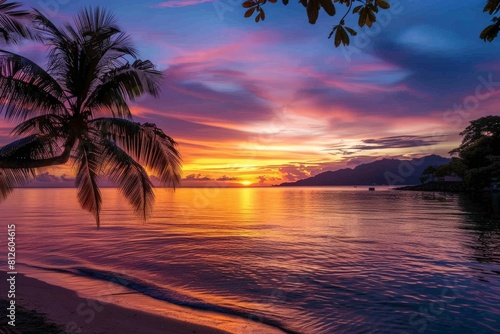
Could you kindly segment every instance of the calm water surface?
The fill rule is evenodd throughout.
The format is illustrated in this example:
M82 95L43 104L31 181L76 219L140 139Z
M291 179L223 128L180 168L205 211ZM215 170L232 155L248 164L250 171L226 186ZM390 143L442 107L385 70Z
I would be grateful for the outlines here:
M146 223L135 217L124 199L113 189L103 189L104 203L101 229L97 232L92 216L78 207L75 189L19 189L0 206L1 222L17 224L18 261L24 264L110 280L119 276L126 279L126 286L150 296L183 305L235 315L270 324L290 333L353 333L376 332L440 333L500 333L500 222L497 215L483 213L488 210L498 211L498 197L492 207L484 208L466 196L450 195L445 196L388 190L369 192L363 189L314 188L179 189L174 193L165 189L158 189L155 215Z

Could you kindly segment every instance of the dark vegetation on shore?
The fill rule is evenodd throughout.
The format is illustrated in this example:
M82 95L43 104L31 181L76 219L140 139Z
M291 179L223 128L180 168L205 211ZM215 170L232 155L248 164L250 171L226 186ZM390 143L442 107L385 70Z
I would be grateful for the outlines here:
M465 184L463 182L443 181L433 181L423 184L417 185L413 185L396 188L394 189L397 190L421 191L441 192L449 192L458 193L467 191Z
M52 334L62 334L67 332L62 329L48 320L45 315L24 308L20 306L16 305L16 314L15 327L8 324L10 319L5 316L0 319L0 333L13 334ZM0 298L0 309L6 310L9 305L8 301Z
M496 191L500 190L500 116L486 116L470 122L470 125L463 131L459 134L463 137L461 145L449 152L453 157L450 163L440 166L430 166L424 170L420 179L422 189L428 189L432 191L436 188L443 188L443 191L453 191L459 190L471 192ZM460 181L460 185L452 182L444 183L440 183L435 181L447 181L446 178L454 178ZM406 190L419 190L414 188Z

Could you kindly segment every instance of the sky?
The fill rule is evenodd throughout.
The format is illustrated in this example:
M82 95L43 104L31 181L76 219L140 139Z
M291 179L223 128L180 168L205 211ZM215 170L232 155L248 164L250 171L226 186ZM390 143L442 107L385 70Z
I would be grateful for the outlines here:
M488 44L478 38L479 34L492 18L482 11L485 1L424 0L390 1L392 8L379 15L378 20L371 29L358 27L351 17L346 23L359 31L347 48L335 48L328 34L339 19L322 12L316 25L309 25L304 7L292 0L287 7L279 3L266 5L266 20L259 23L243 17L245 11L238 0L169 0L127 1L107 0L104 7L114 13L121 28L131 35L142 59L149 59L164 72L161 96L156 99L147 96L131 103L135 121L155 123L178 142L183 161L184 186L272 185L305 178L325 171L351 167L383 158L414 158L434 154L445 156L460 143L459 133L473 120L486 115L500 114L497 106L500 102L500 62L497 57L500 40ZM83 7L102 5L103 1L61 0L23 1L26 6L37 8L55 22L66 22ZM72 181L72 171L66 166L43 171L38 183ZM22 45L11 49L43 65L46 59L41 46ZM0 119L0 146L14 139L9 134L13 123ZM338 12L345 10L337 5Z

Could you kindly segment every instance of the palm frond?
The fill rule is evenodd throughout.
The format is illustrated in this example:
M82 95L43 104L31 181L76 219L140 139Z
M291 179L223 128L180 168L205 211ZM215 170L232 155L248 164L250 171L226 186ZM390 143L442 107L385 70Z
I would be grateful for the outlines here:
M22 39L27 38L37 40L41 40L33 29L32 23L31 21L32 17L30 12L25 10L20 9L21 4L17 2L8 2L4 0L0 0L0 31L2 32L1 37L7 43L19 43Z
M65 32L56 27L48 18L37 9L33 9L32 19L35 24L37 32L42 37L46 44L54 47L59 49L67 45L64 43L69 40Z
M0 203L8 197L8 196L13 190L16 187L25 185L37 175L34 169L25 168L17 169L0 169Z
M76 171L76 178L75 183L78 189L78 193L77 194L79 202L82 208L92 213L96 221L97 228L100 228L100 213L102 200L100 191L97 184L98 180L99 171L101 167L101 162L102 156L97 146L90 142L84 142L79 145L75 161Z
M141 95L145 92L155 97L159 96L160 90L160 83L163 76L161 71L158 71L151 61L148 60L144 61L137 59L132 65L132 67L135 71L135 75L137 76L140 83ZM137 97L134 96L130 98Z
M4 112L7 119L19 119L24 120L29 117L52 113L61 115L67 112L64 104L65 98L64 92L59 84L45 71L38 65L24 57L1 50L0 57L0 100L2 104L0 107L0 113Z
M47 72L62 84L66 83L66 76L71 67L78 65L78 59L72 59L72 55L78 50L76 41L73 41L64 30L57 27L44 15L39 10L33 9L33 21L35 22L37 32L43 40L45 45L49 47L49 51L47 59Z
M102 47L102 51L103 57L101 62L101 66L106 66L111 64L115 67L118 67L124 64L121 58L129 56L135 59L138 57L138 52L134 45L133 46L132 40L129 35L125 33L120 31L116 31L107 39L103 40Z
M159 87L162 76L161 72L156 70L152 62L136 60L132 65L128 64L112 71L108 72L104 78L102 78L102 83L95 87L94 91L90 95L86 103L85 108L89 110L102 109L109 110L114 117L126 118L131 119L130 111L128 107L127 100L132 100L146 93L156 96L159 94Z
M107 53L111 51L118 52L120 57L127 55L131 56L135 58L137 55L137 51L132 45L129 36L122 32L116 21L115 17L111 13L104 9L99 7L87 8L79 13L75 19L75 27L67 26L66 29L72 28L72 36L76 39L85 40L84 47L90 50L98 51L98 58L102 57Z
M51 134L54 136L62 136L66 134L66 130L64 126L65 120L61 117L57 115L52 114L48 114L31 118L19 124L13 129L11 133L16 135L37 134Z
M75 21L76 30L81 34L101 34L109 32L119 31L120 30L117 24L116 17L105 9L100 7L87 7L76 16Z
M103 153L105 159L103 165L104 172L108 175L111 182L120 187L120 191L128 200L133 207L136 213L142 214L144 221L150 215L154 207L155 197L153 190L153 185L144 168L112 141L105 138L102 142L104 148Z
M88 123L97 130L102 132L103 136L107 136L113 140L130 155L141 164L152 171L161 180L162 184L175 187L179 184L181 177L181 158L176 146L176 142L155 125L150 123L140 124L125 119L103 118L98 118Z
M74 25L68 24L62 29L58 29L45 17L38 11L35 15L41 27L43 37L50 48L48 72L63 82L65 87L76 99L75 105L78 110L87 98L90 92L102 83L102 78L110 71L127 63L125 56L136 57L137 53L128 36L122 32L116 24L114 17L108 11L98 8L92 9L86 9L77 15Z

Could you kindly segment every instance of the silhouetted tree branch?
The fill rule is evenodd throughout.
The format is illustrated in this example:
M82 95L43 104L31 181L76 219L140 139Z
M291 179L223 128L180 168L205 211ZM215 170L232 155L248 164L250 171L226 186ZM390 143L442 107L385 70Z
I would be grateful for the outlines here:
M334 44L336 48L341 45L348 46L350 42L349 36L357 36L357 31L351 27L345 26L345 18L349 15L357 15L357 23L360 28L366 26L370 28L376 22L378 14L380 10L385 10L390 8L390 0L299 0L305 9L310 24L315 24L321 10L333 17L337 14L337 8L339 7L343 14L341 18L333 27L328 38L334 37ZM258 22L265 20L266 16L264 6L268 3L276 4L278 0L248 0L243 2L242 6L247 9L244 16L248 18L256 14L255 21ZM493 41L497 36L500 31L500 17L495 16L492 20L493 24L487 26L480 34L480 38L489 42ZM500 0L487 0L483 11L491 15L497 14L500 9ZM283 5L288 5L289 0L282 0Z

